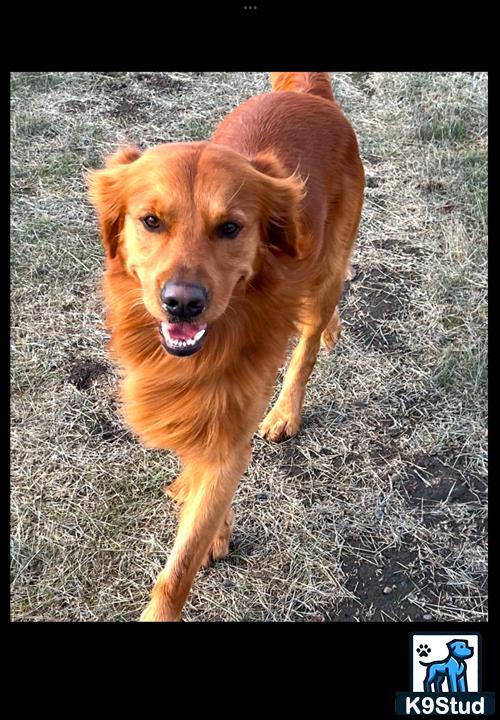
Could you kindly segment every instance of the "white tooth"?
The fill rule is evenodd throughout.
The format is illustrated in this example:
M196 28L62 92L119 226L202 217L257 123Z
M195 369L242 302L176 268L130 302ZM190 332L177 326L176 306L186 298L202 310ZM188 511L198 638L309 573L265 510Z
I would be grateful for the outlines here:
M198 332L194 337L194 341L198 341L205 333L205 329L203 329L199 331Z

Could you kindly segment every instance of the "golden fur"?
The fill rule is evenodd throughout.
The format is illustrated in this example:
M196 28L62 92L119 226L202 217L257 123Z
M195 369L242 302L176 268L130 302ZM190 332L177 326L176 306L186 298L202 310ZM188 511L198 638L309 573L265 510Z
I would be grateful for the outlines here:
M209 142L160 145L144 152L126 147L107 160L106 168L90 174L91 197L98 211L107 258L104 284L112 354L123 371L122 395L125 418L146 446L169 449L179 455L184 470L167 491L182 506L177 537L167 564L158 579L142 620L163 621L177 620L200 564L227 555L233 520L231 499L250 458L250 441L265 411L279 367L283 362L291 335L300 332L279 399L261 425L261 434L273 441L292 436L298 431L306 382L312 370L321 341L328 348L333 347L341 330L337 307L361 213L364 179L355 134L334 99L327 73L271 73L273 92L250 99L225 118ZM211 298L200 319L211 327L202 349L187 358L168 355L160 342L159 323L166 316L158 298L162 285L173 277L204 284ZM231 240L215 235L221 222L236 219L243 225L239 236ZM139 221L147 212L161 219L160 231L149 233Z

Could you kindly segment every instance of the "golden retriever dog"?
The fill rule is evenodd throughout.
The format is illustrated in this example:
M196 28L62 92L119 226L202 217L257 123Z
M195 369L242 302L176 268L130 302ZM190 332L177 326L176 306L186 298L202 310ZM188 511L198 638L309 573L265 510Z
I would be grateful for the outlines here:
M144 621L178 621L199 566L227 556L234 519L231 499L250 460L252 436L260 425L260 434L271 442L293 437L299 429L306 383L315 364L320 344L331 350L340 334L338 303L347 274L363 202L364 174L354 131L335 100L327 72L271 73L272 91L245 101L221 122L210 141L160 144L143 152L133 147L122 148L107 160L105 168L89 174L90 195L98 213L106 257L105 292L111 353L124 374L121 388L124 419L146 446L167 449L179 455L183 470L166 491L181 507L177 535L170 555L153 588L151 598L140 619ZM298 336L277 403L262 420L290 339Z

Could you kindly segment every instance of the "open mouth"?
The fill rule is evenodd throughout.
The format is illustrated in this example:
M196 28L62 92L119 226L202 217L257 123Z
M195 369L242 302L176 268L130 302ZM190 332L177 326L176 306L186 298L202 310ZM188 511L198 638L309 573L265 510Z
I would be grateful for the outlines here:
M207 324L183 323L185 322L173 323L169 323L162 321L160 324L160 333L164 348L171 354L177 356L188 356L193 354L200 350L204 343L208 329Z

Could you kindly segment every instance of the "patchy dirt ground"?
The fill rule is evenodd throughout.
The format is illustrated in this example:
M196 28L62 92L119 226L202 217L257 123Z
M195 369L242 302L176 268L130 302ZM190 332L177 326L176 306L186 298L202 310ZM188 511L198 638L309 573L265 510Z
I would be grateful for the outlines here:
M487 76L483 73L365 73L334 73L334 90L358 135L367 178L366 201L353 263L356 275L345 287L341 309L344 325L342 340L332 355L321 354L307 393L303 428L297 438L276 446L255 437L253 460L235 497L236 523L231 556L199 574L185 610L185 620L315 621L480 620L487 619ZM95 218L85 196L84 169L97 167L116 144L131 141L147 146L163 141L207 139L223 115L248 96L270 89L265 73L16 73L12 75L11 412L12 434L12 619L19 621L70 620L136 620L175 535L176 516L161 490L178 472L178 460L167 453L144 450L121 422L115 400L116 373L106 357L100 288L102 254Z

